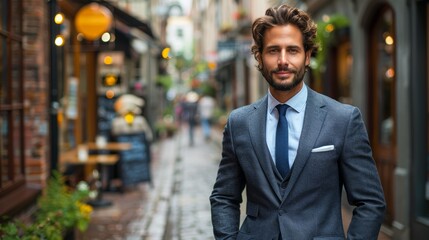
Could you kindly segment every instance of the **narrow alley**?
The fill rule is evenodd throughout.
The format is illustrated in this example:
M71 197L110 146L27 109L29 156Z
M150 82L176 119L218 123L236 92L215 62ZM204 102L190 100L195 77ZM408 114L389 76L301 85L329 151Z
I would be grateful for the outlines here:
M169 239L173 240L184 239L213 239L210 216L210 210L209 197L216 175L220 153L221 130L212 131L212 140L204 141L200 127L195 129L195 142L194 146L189 146L187 128L183 127L174 137L162 140L152 146L153 159L152 164L152 183L143 183L122 193L105 193L104 198L113 202L111 206L95 209L89 228L85 233L76 232L76 239L88 240L129 239L141 239L154 240Z

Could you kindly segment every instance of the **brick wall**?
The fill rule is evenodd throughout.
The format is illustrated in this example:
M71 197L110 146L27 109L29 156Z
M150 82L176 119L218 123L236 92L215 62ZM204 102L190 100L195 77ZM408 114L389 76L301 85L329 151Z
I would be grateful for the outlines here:
M49 74L49 10L48 1L44 0L24 0L23 15L23 26L24 70L24 97L25 111L24 115L25 133L25 155L26 163L25 167L26 173L26 178L28 183L44 186L49 172L48 156L49 148L49 140L48 136L49 124L48 100Z

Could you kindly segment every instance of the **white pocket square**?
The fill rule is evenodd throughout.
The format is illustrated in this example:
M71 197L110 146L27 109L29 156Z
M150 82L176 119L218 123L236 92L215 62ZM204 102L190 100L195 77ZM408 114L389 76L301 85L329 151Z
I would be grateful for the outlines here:
M326 146L322 146L317 148L312 149L311 153L312 152L322 152L331 151L335 149L334 145L324 145Z

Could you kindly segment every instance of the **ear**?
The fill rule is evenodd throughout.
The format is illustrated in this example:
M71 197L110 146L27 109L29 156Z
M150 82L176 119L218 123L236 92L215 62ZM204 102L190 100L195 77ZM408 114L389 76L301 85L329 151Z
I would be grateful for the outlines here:
M305 65L308 66L310 64L311 56L312 51L310 50L306 52L305 55Z
M256 55L256 59L259 64L263 63L262 62L262 53L260 53Z
M256 61L258 62L258 66L261 66L261 68L263 64L262 59L262 55L261 54L257 54L255 57Z

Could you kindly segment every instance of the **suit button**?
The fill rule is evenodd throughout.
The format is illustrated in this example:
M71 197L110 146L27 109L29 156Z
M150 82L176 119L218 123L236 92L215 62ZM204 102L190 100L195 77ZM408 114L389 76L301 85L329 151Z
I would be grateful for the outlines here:
M279 212L279 216L281 216L285 214L286 213L284 209L283 211L282 208Z

